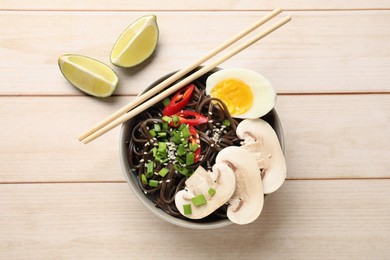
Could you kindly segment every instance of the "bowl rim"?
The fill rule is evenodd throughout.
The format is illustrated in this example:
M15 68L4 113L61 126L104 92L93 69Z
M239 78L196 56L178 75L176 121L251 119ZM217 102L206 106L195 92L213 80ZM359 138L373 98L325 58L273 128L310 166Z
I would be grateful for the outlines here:
M153 214L167 222L177 226L193 229L212 229L224 227L233 224L229 219L223 219L208 223L204 222L200 223L196 222L192 222L184 219L177 218L166 213L162 210L156 207L152 201L148 199L135 181L135 177L128 163L128 150L126 144L126 140L128 136L130 126L131 128L134 120L130 120L122 124L120 131L119 146L119 155L121 167L127 183L132 191L145 207L149 209ZM282 148L283 154L285 151L283 129L278 114L274 108L265 116L272 116L274 125L272 126L276 133ZM143 90L137 97L144 93L151 88L155 86L177 72L176 70L163 76L155 81ZM222 69L218 67L209 72L216 71ZM200 65L196 70L201 69Z

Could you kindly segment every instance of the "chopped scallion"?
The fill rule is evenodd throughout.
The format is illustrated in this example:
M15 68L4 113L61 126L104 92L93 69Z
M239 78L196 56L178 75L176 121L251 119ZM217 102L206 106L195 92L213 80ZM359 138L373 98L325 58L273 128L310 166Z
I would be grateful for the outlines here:
M185 204L183 205L184 215L188 215L192 214L192 211L191 204Z
M168 123L167 122L163 122L162 124L162 128L165 130L168 130Z
M166 168L162 168L158 173L158 174L163 177L170 171Z
M189 176L189 169L185 168L183 168L179 170L180 173L185 176Z
M160 124L154 124L154 129L156 132L160 132L161 131L161 127Z
M154 164L151 160L150 162L148 162L147 166L147 170L146 177L150 177L149 178L153 176L154 170Z
M207 204L207 201L204 195L203 194L199 194L201 195L198 195L194 197L191 199L193 204L197 207Z
M172 140L175 144L179 144L181 143L181 139L180 132L175 132L173 136L172 135Z
M154 137L156 136L156 134L155 130L151 129L150 131L149 129L149 133Z
M189 129L186 127L182 129L181 132L183 137L186 138L187 138L191 135Z
M213 188L209 188L208 193L210 196L214 196L216 192L217 191Z
M158 150L157 148L158 152L166 152L167 148L167 144L163 142L159 142L158 145Z
M156 180L149 180L149 186L154 187L158 187L159 182Z
M167 133L165 132L160 132L156 134L159 136L157 137L166 137L167 135Z
M184 155L186 152L186 150L184 146L179 146L177 149L177 154L180 156Z
M226 119L224 119L222 123L224 125L228 127L229 125L230 127L230 121Z
M198 144L195 143L195 144L190 143L190 150L194 152L198 149L199 145L198 147Z
M172 116L173 124L175 127L179 125L180 121L179 123L180 120L178 116L176 115L174 115Z
M191 153L187 153L186 158L186 165L190 165L194 164L194 153L190 152Z
M172 118L168 116L164 116L163 115L162 120L168 123L170 123L172 120Z
M143 184L148 184L147 178L145 174L142 174L141 176L141 180Z
M162 102L164 106L165 107L170 103L170 99L169 98L165 98L165 100L164 98Z
M181 124L178 129L180 131L187 127L186 124Z

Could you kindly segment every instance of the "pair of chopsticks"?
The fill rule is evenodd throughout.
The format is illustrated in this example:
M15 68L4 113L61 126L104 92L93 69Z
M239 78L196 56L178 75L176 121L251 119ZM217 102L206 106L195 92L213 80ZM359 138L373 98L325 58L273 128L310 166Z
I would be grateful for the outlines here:
M217 60L205 66L169 88L164 90L166 87L178 80L202 64L259 27L275 17L282 12L282 8L277 8L244 30L235 35L199 59L189 66L184 68L154 87L152 89L138 97L132 102L126 105L96 125L79 137L80 141L86 144L95 139L119 125L123 123L177 91L186 85L210 71L222 63L284 25L290 21L291 17L287 16L261 32L252 38L238 46ZM152 98L151 97L163 90L165 91Z

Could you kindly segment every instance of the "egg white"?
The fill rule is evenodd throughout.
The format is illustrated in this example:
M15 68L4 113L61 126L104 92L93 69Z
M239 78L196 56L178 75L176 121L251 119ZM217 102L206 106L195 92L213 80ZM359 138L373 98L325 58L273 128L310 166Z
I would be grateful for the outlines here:
M262 116L266 114L271 111L275 104L276 98L276 93L274 89L269 80L260 74L254 71L246 69L240 68L230 68L218 71L212 74L207 78L206 85L206 93L210 96L212 90L220 81L233 78L238 79L242 81L249 86L253 96L253 103L250 109L245 113L236 115L232 115L232 117L239 118L257 118Z

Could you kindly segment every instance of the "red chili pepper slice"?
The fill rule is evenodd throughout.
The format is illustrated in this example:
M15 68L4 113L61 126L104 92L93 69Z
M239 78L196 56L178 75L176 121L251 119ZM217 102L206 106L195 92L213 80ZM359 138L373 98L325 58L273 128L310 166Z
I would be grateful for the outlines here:
M170 102L163 110L163 114L167 116L169 116L179 112L188 102L191 97L193 91L195 87L195 85L194 84L190 84L177 92L175 94L172 98Z
M188 110L183 110L175 114L176 115L180 118L179 119L180 124L196 125L203 124L208 122L208 118L194 111ZM173 126L173 124L171 121L171 125Z
M195 162L199 161L200 157L201 151L200 139L198 134L196 130L193 126L192 127L190 124L189 129L191 136L190 135L189 139L192 144L192 145L197 144L198 146L194 153L194 162Z

